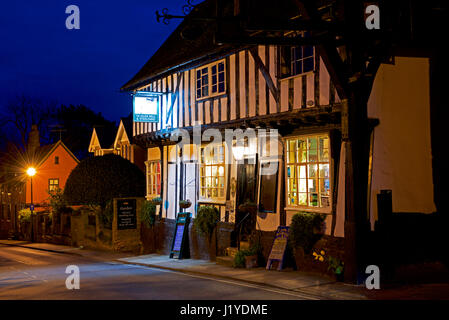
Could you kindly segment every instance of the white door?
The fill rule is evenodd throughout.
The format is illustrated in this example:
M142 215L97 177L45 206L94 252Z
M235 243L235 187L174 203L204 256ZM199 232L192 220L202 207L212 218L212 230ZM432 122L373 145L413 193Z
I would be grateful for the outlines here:
M189 200L193 203L189 208L184 211L191 212L191 216L193 219L196 215L197 201L198 201L197 196L198 195L197 190L197 163L184 163L185 167L184 166L185 171L184 176L184 186L185 186L184 190L185 194L184 199Z
M177 165L174 163L168 163L167 180L167 193L166 197L167 201L166 206L167 217L169 219L176 219L176 214L178 210L178 203L176 195L177 195L177 190L176 186L178 181L176 174L177 170L176 171Z

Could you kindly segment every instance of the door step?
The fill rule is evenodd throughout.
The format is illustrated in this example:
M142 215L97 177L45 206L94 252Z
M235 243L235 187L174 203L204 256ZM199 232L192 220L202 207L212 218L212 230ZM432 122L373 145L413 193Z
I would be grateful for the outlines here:
M235 257L227 256L217 256L216 258L216 262L217 264L226 266L231 267L233 266L234 258Z
M236 247L229 247L227 248L226 249L226 256L234 258L238 251L238 248Z

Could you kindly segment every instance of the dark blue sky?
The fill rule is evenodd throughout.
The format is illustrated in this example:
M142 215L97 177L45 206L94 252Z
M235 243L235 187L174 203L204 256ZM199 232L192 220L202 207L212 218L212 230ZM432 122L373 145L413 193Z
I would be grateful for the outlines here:
M102 112L107 119L115 120L132 112L132 101L129 95L119 92L120 87L130 79L145 63L181 21L173 19L168 26L156 21L155 11L167 7L172 14L180 14L186 0L130 0L126 1L82 0L65 1L57 0L2 1L0 12L0 107L19 94L64 104L83 104L98 112ZM68 5L77 5L80 9L80 30L69 30L64 26L68 15L64 11Z

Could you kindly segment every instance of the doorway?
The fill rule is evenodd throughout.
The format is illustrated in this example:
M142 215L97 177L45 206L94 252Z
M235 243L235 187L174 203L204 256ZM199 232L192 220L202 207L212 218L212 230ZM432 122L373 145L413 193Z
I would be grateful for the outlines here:
M234 235L235 242L243 241L247 241L251 233L255 230L257 214L257 205L256 201L257 197L257 161L245 159L242 163L238 163L237 168L236 208L235 225Z

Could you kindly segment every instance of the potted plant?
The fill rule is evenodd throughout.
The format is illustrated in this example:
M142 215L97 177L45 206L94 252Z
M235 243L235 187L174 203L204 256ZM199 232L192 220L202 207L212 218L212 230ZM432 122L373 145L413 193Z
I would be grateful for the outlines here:
M248 201L244 203L239 205L238 209L243 212L256 211L257 209L257 203L252 202Z
M161 205L162 203L162 198L160 197L156 197L152 199L151 198L150 202L155 205Z
M154 227L156 219L156 205L151 201L144 201L141 208L140 215L140 219L142 223L141 226L141 234L144 234L148 232L151 234L148 238L153 239L149 249L151 253L152 252L156 251L156 233ZM142 239L147 238L143 236Z
M245 249L239 250L234 258L233 266L237 268L253 268L258 266L258 259L260 251L260 246L257 244L253 244L249 249Z
M328 270L331 270L334 274L338 282L339 281L343 281L344 279L344 262L339 259L335 257L329 256L327 260L328 262Z
M216 251L216 247L217 243L215 241L215 246L212 246L211 241L212 243L213 233L217 226L219 218L219 214L218 209L212 206L200 206L196 217L194 220L194 225L197 231L201 234L207 238L209 247L209 255L211 259ZM212 250L215 249L215 252Z
M179 206L183 209L189 208L191 205L192 204L190 200L188 199L186 200L182 200L179 202Z
M297 268L302 269L307 263L306 259L311 256L310 255L311 250L318 240L320 240L324 232L322 232L325 218L325 215L306 212L297 212L292 218L290 227L289 240L294 253L295 260Z

